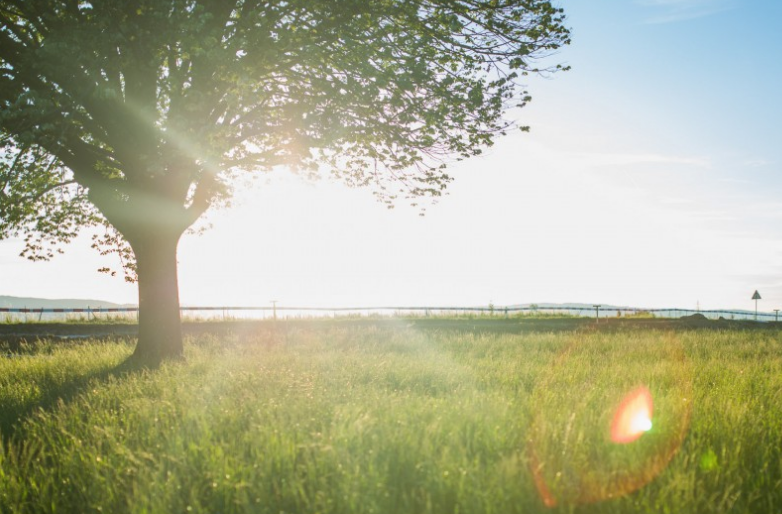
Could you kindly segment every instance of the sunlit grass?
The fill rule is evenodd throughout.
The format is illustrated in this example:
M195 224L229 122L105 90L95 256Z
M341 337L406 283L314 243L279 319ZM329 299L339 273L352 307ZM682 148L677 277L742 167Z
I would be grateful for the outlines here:
M782 510L782 413L782 344L776 331L592 331L512 334L441 330L418 331L406 325L281 324L261 326L256 334L237 336L199 336L188 341L186 362L168 363L156 370L136 370L120 366L133 347L123 343L39 344L0 359L0 512L324 512L340 513L719 512L777 512ZM639 382L649 387L655 401L652 430L629 445L613 445L606 436L616 402ZM535 479L544 481L558 502L554 508L545 508ZM641 489L621 497L621 485L629 482ZM659 476L647 476L657 461L664 461Z

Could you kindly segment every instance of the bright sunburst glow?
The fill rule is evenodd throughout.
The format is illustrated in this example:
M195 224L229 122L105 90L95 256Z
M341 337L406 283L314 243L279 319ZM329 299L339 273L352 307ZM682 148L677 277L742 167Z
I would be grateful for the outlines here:
M652 422L646 414L645 412L641 412L633 419L632 426L633 429L638 432L645 432L649 431L652 427Z
M645 387L640 387L626 396L618 407L613 419L611 427L611 440L616 443L625 444L635 441L652 428L652 416L653 404L650 391Z

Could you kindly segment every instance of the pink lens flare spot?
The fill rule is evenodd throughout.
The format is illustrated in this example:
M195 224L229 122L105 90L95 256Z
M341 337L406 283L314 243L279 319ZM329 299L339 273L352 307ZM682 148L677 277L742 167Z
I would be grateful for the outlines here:
M635 441L652 428L652 421L653 403L651 394L647 387L641 386L627 395L618 406L611 425L611 439L614 443L627 444Z

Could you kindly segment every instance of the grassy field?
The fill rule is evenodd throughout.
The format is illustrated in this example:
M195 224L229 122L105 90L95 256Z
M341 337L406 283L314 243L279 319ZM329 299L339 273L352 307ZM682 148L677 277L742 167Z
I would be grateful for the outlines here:
M510 513L565 512L782 513L782 333L778 330L637 328L605 325L601 331L589 323L534 325L534 330L506 330L508 324L433 323L424 328L414 322L388 321L255 324L253 330L212 335L206 332L188 336L185 362L168 363L155 370L132 369L122 363L132 351L132 342L36 343L0 352L0 512L209 513ZM608 436L612 416L622 397L639 386L648 387L654 401L653 428L634 443L615 444Z

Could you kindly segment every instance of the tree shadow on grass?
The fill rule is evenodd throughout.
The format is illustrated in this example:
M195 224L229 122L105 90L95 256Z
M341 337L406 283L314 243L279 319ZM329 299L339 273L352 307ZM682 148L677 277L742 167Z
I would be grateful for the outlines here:
M42 392L32 401L8 402L0 403L0 436L4 445L8 445L13 441L24 437L24 422L37 412L54 410L62 402L67 404L77 399L83 391L106 382L111 378L122 378L158 368L159 364L143 362L130 356L118 365L104 367L95 369L85 374L75 374L64 382L56 382L48 376L44 376L34 384Z

